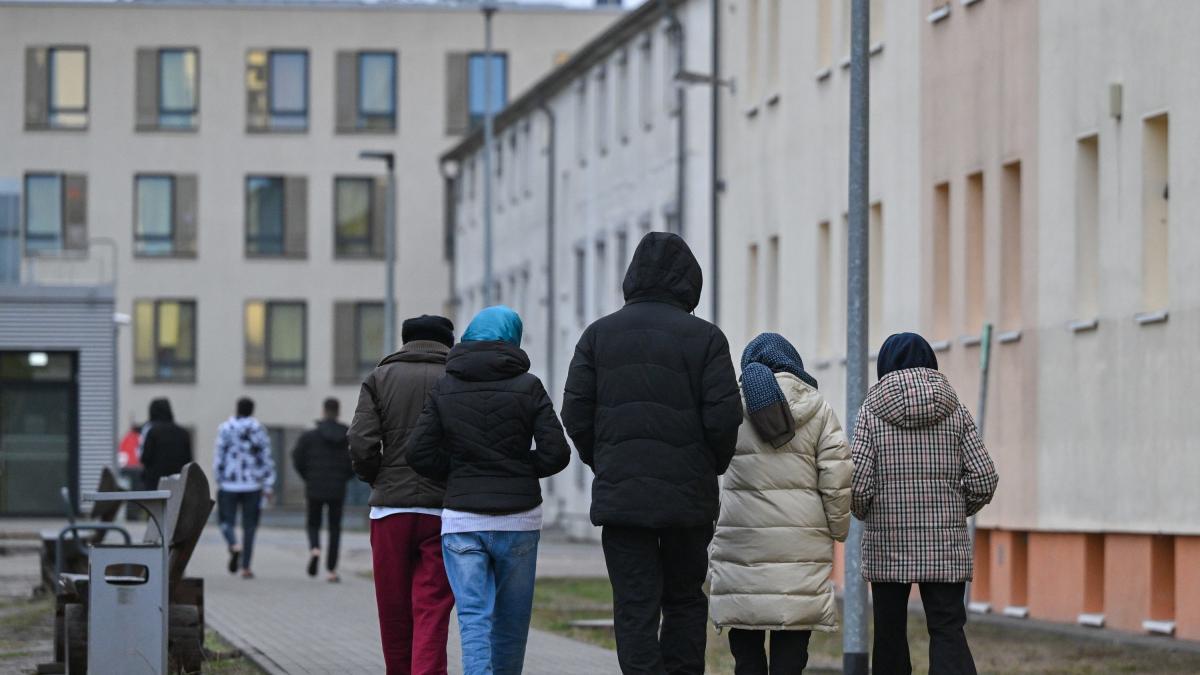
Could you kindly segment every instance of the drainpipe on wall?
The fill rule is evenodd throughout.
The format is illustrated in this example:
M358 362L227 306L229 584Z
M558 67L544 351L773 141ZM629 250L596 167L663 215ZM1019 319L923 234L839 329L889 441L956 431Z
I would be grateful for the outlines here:
M686 93L683 87L676 82L677 75L685 71L685 36L683 27L676 14L671 0L658 0L665 18L668 22L668 32L674 37L677 44L675 76L670 80L676 88L677 124L677 165L676 212L681 232L686 233L685 207L687 158L686 107Z
M538 107L546 116L548 125L547 156L546 239L547 265L547 351L546 386L549 391L555 391L556 337L557 332L556 317L556 258L555 254L556 238L556 193L555 189L556 167L556 119L554 113L543 100Z
M711 183L710 188L710 234L711 293L711 319L714 324L719 324L719 290L720 260L719 256L720 216L720 195L723 183L720 171L720 137L719 133L720 113L720 87L715 84L721 82L720 59L720 0L712 0L711 31L711 70L714 83L711 89L710 132Z

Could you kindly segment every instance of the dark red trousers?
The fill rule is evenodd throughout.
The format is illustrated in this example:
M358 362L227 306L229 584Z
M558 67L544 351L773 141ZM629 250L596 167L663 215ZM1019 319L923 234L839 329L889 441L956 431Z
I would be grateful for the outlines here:
M447 675L447 641L448 623L454 600L444 567L440 537L441 519L432 515L403 513L371 521L371 539L375 585L383 652L388 675Z

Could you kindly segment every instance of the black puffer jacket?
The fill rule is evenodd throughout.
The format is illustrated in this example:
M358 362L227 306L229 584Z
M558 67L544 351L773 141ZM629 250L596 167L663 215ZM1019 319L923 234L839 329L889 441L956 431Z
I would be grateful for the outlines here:
M462 511L494 514L517 513L542 504L539 479L558 473L568 465L571 454L557 416L540 380L528 372L530 362L524 351L505 342L462 342L451 351L446 364L446 375L435 384L409 441L407 454L410 466L425 477L447 481L444 507Z
M652 232L640 242L623 283L626 305L620 310L591 324L580 338L567 378L562 417L583 461L595 470L590 518L594 524L658 528L712 524L718 513L718 475L725 472L733 456L743 409L725 335L716 326L690 314L698 304L702 283L701 268L684 241L674 234Z
M141 443L141 460L143 467L143 481L146 489L155 490L162 477L179 473L185 465L193 460L191 437L188 431L175 423L169 400L160 398L152 401L149 408L150 419L144 428Z
M304 481L307 499L341 502L345 500L347 483L353 475L348 447L346 425L332 420L322 420L312 429L301 435L293 451L293 466Z

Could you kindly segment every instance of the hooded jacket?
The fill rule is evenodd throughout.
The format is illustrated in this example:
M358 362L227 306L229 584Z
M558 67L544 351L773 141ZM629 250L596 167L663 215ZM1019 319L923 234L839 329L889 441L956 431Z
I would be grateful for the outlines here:
M929 368L912 368L891 372L871 388L859 413L852 446L854 467L852 509L855 516L865 522L862 575L870 582L966 582L973 577L973 558L966 520L990 502L999 480L972 417L943 374Z
M370 506L401 508L441 508L444 496L444 482L431 480L415 472L410 465L405 445L422 411L428 392L443 374L449 347L434 340L416 340L404 344L401 350L386 357L364 380L348 436L350 457L355 475L373 487L369 501Z
M509 514L530 510L542 503L539 479L556 474L568 465L571 454L553 406L539 379L528 372L530 362L524 351L506 341L477 341L459 343L448 355L445 375L433 386L407 448L412 467L427 478L446 481L445 508L481 514Z
M579 339L569 371L564 394L563 420L581 458L595 473L592 491L591 519L594 524L654 528L698 526L712 523L718 512L718 475L724 472L732 457L742 416L741 401L726 338L718 327L691 314L699 302L702 285L701 268L684 241L674 234L651 232L638 245L623 283L625 307L591 324Z
M168 399L156 399L151 402L149 409L149 420L143 428L140 449L141 461L143 468L143 479L146 489L156 489L161 477L179 473L186 464L192 461L193 455L191 437L187 431L175 423L171 407Z
M795 434L778 448L748 419L740 428L735 455L722 481L720 514L711 548L710 613L715 626L758 630L805 630L836 631L837 613L831 578L835 540L843 541L848 533L852 468L845 436L831 407L815 388L790 372L773 376L785 399Z
M276 478L275 468L271 447L270 437L265 427L253 416L228 418L218 429L214 457L214 473L221 491L232 492L249 492L272 489Z
M315 428L307 431L300 436L292 452L293 467L305 482L306 499L344 503L348 481L354 475L348 450L347 435L348 427L336 421L326 419L318 422Z

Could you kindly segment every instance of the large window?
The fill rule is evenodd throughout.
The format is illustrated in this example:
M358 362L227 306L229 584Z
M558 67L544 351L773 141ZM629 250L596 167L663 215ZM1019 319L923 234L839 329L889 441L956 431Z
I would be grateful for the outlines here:
M1142 295L1143 309L1150 311L1166 310L1169 303L1169 120L1166 113L1144 120L1143 137L1142 170L1143 183L1142 198L1143 219L1142 228Z
M640 122L644 130L652 130L654 119L653 91L654 87L653 70L653 42L652 33L647 32L641 40L638 51L639 91L638 102Z
M393 131L396 127L397 85L397 54L392 51L340 51L337 55L337 131L341 133Z
M134 306L134 377L136 381L173 382L194 382L196 374L196 302L189 300L136 300Z
M306 255L306 179L302 177L262 176L248 176L246 180L246 233L245 248L247 256L258 257L288 257L301 258Z
M474 127L481 125L488 108L488 89L490 85L490 106L493 113L499 112L507 103L507 54L492 52L490 60L491 83L487 84L488 60L486 53L472 53L469 58L468 95L470 125Z
M197 197L195 176L146 174L135 176L134 252L141 256L190 256L195 254Z
M136 125L139 130L169 129L174 130L190 130L196 128L198 116L199 74L199 52L193 48L171 48L157 49L138 49L136 67L137 86L136 115Z
M89 54L86 47L58 46L52 47L30 47L26 49L25 96L25 125L27 129L83 129L87 127L89 114L88 103Z
M252 131L306 131L308 126L308 81L309 71L307 50L251 50L247 55L247 89L248 129Z
M335 181L335 256L350 258L377 257L383 256L383 209L376 206L383 196L382 186L377 186L375 179L363 177L337 177Z
M335 305L333 360L335 367L334 384L358 384L374 368L384 354L384 305L380 302L339 302Z
M302 302L262 301L248 301L245 307L245 351L244 374L246 382L291 384L304 383L306 375L306 305Z
M1075 295L1076 319L1089 320L1096 317L1099 311L1098 294L1099 285L1100 213L1100 189L1099 140L1097 135L1090 135L1077 141L1076 162Z
M28 255L51 254L74 251L84 252L87 247L86 208L86 177L81 175L39 173L25 175L25 211L24 230L25 250Z

